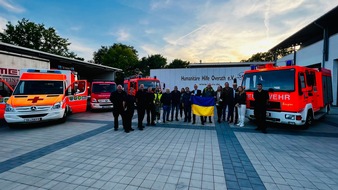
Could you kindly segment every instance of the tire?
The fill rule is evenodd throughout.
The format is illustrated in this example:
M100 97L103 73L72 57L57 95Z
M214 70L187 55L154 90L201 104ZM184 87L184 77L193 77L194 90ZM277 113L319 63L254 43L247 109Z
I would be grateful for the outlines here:
M62 118L60 119L59 123L65 123L67 119L68 113L68 108L66 108Z
M312 110L309 110L307 113L306 121L304 127L303 125L303 129L308 129L313 123L314 117L313 119L313 114Z

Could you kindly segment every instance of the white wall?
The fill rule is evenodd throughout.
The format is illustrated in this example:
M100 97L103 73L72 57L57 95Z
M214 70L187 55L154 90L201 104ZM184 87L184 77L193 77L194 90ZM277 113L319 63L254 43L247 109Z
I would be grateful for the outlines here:
M322 63L323 49L323 41L319 41L309 46L303 48L297 51L296 58L296 64L299 65L303 66L307 66L315 64ZM337 78L338 70L338 34L335 34L329 38L329 57L328 61L325 61L325 68L330 69L332 72L333 96L334 102L333 100L333 105L337 105L337 89L338 83L337 85L338 77ZM290 54L278 60L277 61L277 65L285 65L285 61L288 60L293 60L293 54Z
M172 91L174 86L178 86L179 89L187 87L193 89L194 84L197 84L201 90L205 88L210 82L214 90L216 90L218 85L224 86L224 82L229 82L230 86L232 86L234 77L235 79L236 77L238 86L241 84L242 78L244 71L250 69L249 67L226 67L221 68L195 68L173 69L152 69L150 72L150 76L152 77L156 76L160 80L162 89L163 89L165 83L165 88L170 88Z

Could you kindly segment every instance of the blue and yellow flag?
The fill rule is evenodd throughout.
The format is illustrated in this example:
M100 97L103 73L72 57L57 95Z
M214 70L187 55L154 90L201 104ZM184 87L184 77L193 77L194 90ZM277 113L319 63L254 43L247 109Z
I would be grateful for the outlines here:
M200 116L214 116L214 109L215 101L213 97L207 97L191 96L192 106L192 110L193 114Z

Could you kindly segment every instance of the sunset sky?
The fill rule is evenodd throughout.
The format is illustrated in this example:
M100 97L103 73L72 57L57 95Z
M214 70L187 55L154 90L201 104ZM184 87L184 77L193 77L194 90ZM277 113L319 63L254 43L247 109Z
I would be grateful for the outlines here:
M25 18L36 23L43 24L47 27L53 27L61 37L70 39L70 50L75 52L79 56L89 60L93 59L93 52L98 50L102 46L108 46L118 43L133 46L138 52L139 58L154 54L161 54L170 61L177 58L194 63L199 61L206 62L235 62L248 58L253 54L266 51L338 5L338 0L214 0L29 0L0 0L0 31L2 32L8 21L15 25L19 19Z

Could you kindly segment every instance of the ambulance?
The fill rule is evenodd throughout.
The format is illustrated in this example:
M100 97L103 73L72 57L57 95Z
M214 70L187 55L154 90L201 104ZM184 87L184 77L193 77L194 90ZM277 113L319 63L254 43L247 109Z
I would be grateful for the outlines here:
M25 124L48 121L55 120L62 122L66 121L68 114L72 113L85 112L87 107L87 98L88 92L86 80L77 80L77 73L70 70L49 70L27 69L22 69L20 72L20 79L12 94L7 101L5 111L4 118L10 127L16 124Z
M333 100L332 85L332 76L330 70L323 68L312 68L293 65L291 61L287 61L285 66L277 66L273 63L257 66L251 66L251 70L244 71L242 85L245 89L247 96L247 104L246 117L251 120L255 120L254 113L254 106L255 102L253 96L253 91L255 90L258 83L262 84L264 90L267 90L269 94L269 100L267 110L266 120L270 122L292 125L308 128L312 123L314 119L319 119L329 112Z
M6 103L11 95L13 91L13 89L9 83L7 83L0 75L0 119L4 119L4 115L6 104Z
M90 94L90 108L91 110L108 109L112 109L113 107L113 105L109 98L110 98L110 94L116 90L116 83L114 82L115 81L98 79L91 82L90 89L91 93Z
M142 84L144 85L144 89L147 90L150 86L153 90L154 91L156 87L160 87L160 80L158 80L156 76L152 78L153 77L143 77L140 75L135 75L125 79L124 82L124 90L127 92L129 92L130 87L132 87L135 89L134 94L135 95L138 90L139 86Z

